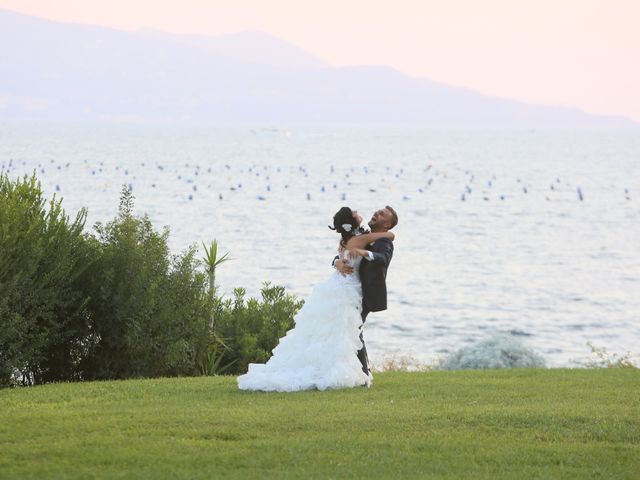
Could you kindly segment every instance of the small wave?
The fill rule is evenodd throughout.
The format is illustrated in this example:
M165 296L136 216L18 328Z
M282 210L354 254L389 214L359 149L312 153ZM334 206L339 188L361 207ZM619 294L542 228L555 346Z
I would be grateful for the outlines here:
M532 336L532 334L522 330L514 329L512 330L510 330L509 333L514 336L523 336L527 337Z

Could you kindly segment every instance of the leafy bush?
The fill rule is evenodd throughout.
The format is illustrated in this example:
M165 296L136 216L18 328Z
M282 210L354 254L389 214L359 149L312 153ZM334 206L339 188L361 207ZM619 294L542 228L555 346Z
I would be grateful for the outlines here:
M54 196L48 204L43 197L41 186L34 175L13 182L4 174L0 174L0 385L7 385L19 375L23 383L30 384L56 380L71 380L77 378L77 368L88 334L87 294L82 289L85 271L91 262L90 250L82 233L87 211L81 210L72 222Z
M479 369L512 368L544 368L547 364L541 355L526 347L514 338L503 335L496 335L477 343L460 349L449 354L444 360L440 368L446 370Z
M134 217L133 212L133 196L126 187L122 193L118 217L105 225L96 224L97 237L93 239L99 257L93 266L87 287L90 295L89 307L95 341L82 363L83 377L87 379L122 378L144 376L192 375L196 373L196 358L207 342L207 326L210 321L214 299L207 294L207 276L198 269L195 249L191 248L179 256L171 256L167 243L169 232L167 228L160 232L155 231L148 217Z
M133 215L133 196L127 188L123 189L117 217L109 223L96 225L94 234L83 234L86 212L83 208L71 222L55 197L47 204L35 176L12 182L3 173L0 177L0 385L45 383L53 381L232 373L246 371L249 362L265 362L281 336L293 326L293 317L303 303L280 287L264 284L261 300L245 298L244 289L236 289L232 299L224 299L216 295L215 270L227 257L217 257L217 242L213 242L204 263L197 260L195 246L178 256L171 255L168 245L169 230L156 231L147 216L137 217Z
M294 327L294 316L302 306L304 302L289 294L286 294L284 287L274 286L266 282L261 291L261 301L255 298L245 299L246 291L241 288L234 289L234 299L228 299L219 306L216 317L215 330L227 347L223 355L222 365L234 364L228 373L246 373L249 363L264 363L271 355L271 350L278 344L278 340L290 329Z

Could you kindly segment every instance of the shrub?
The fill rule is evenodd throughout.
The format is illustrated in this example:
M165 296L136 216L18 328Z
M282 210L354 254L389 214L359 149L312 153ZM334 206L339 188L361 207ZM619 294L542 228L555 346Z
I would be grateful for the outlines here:
M71 222L55 197L47 204L35 176L12 182L2 173L0 179L0 387L18 383L32 384L56 381L228 373L245 372L249 362L265 362L285 332L293 326L293 318L303 303L278 286L264 285L261 299L245 299L244 289L235 289L233 299L217 297L215 283L215 268L226 260L226 255L218 258L216 241L207 249L205 266L197 260L195 246L180 255L171 255L168 245L169 230L156 231L147 216L137 217L133 214L133 196L127 188L123 189L117 218L105 224L97 224L93 235L83 234L86 212L83 208Z
M25 385L56 380L71 380L78 377L77 366L89 334L88 325L87 297L82 288L85 270L91 263L90 250L82 232L87 214L83 208L72 222L54 196L47 206L40 184L34 175L13 182L4 174L0 174L0 385L7 385L18 376Z
M161 232L155 231L148 217L133 216L133 195L125 187L122 193L118 217L105 225L97 224L94 242L99 253L97 262L93 265L87 287L90 295L89 307L95 342L82 363L84 379L123 378L145 376L196 375L196 356L205 348L214 300L207 292L207 277L198 267L193 246L180 256L171 256L167 243L169 232L167 227Z
M222 365L233 363L229 373L246 373L249 363L264 363L271 355L271 351L277 345L280 338L294 326L294 316L303 305L303 301L285 292L284 287L274 286L266 282L261 291L261 300L253 298L245 299L246 291L241 288L235 288L233 299L228 299L220 304L216 317L215 330L227 347L223 355Z
M502 335L497 335L467 347L459 349L445 358L441 366L442 370L481 369L510 368L540 368L545 367L545 360L537 353L531 350L513 338Z

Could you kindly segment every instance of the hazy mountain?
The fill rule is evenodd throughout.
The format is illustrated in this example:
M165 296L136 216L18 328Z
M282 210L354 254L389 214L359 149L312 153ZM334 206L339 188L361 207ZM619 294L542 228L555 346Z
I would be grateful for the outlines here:
M625 118L590 115L576 109L534 106L519 102L485 96L468 89L448 86L425 79L413 78L387 67L365 66L334 68L305 51L278 38L259 32L248 32L218 36L178 35L148 30L129 32L94 26L54 22L0 9L0 118L55 119L105 119L202 120L227 123L270 123L415 124L444 127L626 127L636 125Z

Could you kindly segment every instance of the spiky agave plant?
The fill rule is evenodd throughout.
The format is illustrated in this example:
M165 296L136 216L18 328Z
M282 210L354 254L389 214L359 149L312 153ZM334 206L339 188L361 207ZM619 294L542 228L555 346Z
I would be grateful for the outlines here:
M218 255L218 244L216 239L213 239L209 248L203 241L203 246L205 253L203 260L208 278L209 288L209 295L214 299L217 306L212 310L210 318L206 326L207 336L210 340L203 351L198 356L198 367L202 375L213 375L220 374L234 363L235 361L225 365L221 364L225 353L229 348L220 336L217 334L215 326L217 313L219 309L220 300L216 298L216 289L215 276L217 267L226 261L230 260L228 252L220 257Z
M209 248L203 243L205 254L204 261L209 281L209 289L212 294L215 293L215 278L216 268L223 263L230 260L228 252L219 258L218 257L218 244L216 239L213 239Z
M237 358L224 365L221 364L224 357L224 353L230 349L223 340L215 333L213 335L212 341L208 344L203 356L198 363L198 365L201 375L208 376L217 375L221 374L237 361Z

